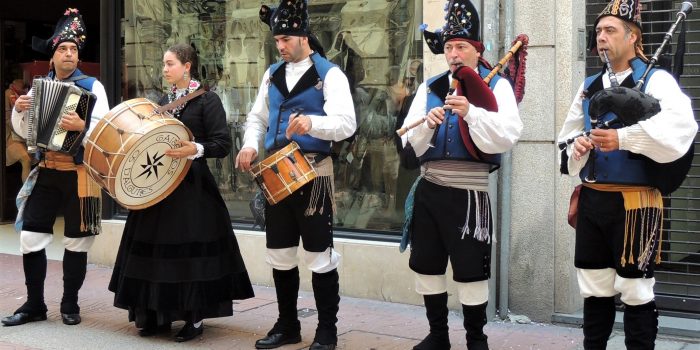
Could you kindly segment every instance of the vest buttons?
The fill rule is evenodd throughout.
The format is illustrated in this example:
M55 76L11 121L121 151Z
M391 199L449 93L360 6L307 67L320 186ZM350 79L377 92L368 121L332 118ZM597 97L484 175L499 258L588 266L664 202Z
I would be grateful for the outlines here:
M449 156L452 154L448 151L447 153L446 151L446 155Z
M453 128L454 125L453 124L449 124L448 127L448 128L452 129L450 128Z
M449 137L447 141L449 142L452 142L452 139L450 138Z

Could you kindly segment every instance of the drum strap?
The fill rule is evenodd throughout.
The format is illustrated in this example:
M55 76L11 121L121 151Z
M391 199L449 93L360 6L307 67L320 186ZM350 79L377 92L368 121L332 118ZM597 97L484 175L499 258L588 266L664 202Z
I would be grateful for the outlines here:
M200 89L192 93L186 95L170 103L160 107L155 110L155 113L160 114L164 112L173 110L180 106L197 97L205 93L208 90Z

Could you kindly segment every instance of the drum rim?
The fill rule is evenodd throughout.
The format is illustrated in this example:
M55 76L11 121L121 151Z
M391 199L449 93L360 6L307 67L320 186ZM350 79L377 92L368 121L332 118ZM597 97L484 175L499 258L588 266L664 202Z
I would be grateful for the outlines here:
M118 180L116 177L123 168L125 164L124 159L126 159L131 152L122 155L117 155L113 157L108 157L115 159L109 162L110 169L114 170L116 174L102 174L96 170L93 171L102 176L106 176L103 189L117 202L124 207L130 210L134 210L145 209L158 203L169 196L175 189L179 187L182 181L188 173L193 161L185 158L184 165L177 167L182 169L177 176L171 177L170 186L156 197L141 204L128 204L123 202L122 198L118 198L117 192ZM146 98L134 98L120 103L108 112L98 123L87 139L85 156L85 160L89 163L92 158L93 149L98 152L96 147L97 141L111 121L118 117L127 109L145 104L149 104L153 106L155 111L159 105ZM161 119L168 119L168 123L159 125L158 127L152 128L143 134L139 134L141 139L147 137L149 134L163 126L181 126L184 130L187 138L191 141L195 138L190 129L179 120L166 113L165 116L160 113ZM137 133L132 132L119 146L118 152L123 154L125 145L131 144L130 149L141 143L138 139L132 143L131 142ZM116 159L120 160L116 168L113 166ZM90 149L88 153L88 146Z

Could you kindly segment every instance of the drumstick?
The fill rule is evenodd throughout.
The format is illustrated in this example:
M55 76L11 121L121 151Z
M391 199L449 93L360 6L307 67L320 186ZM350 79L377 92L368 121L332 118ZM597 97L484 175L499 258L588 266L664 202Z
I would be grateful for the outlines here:
M299 112L294 113L289 117L289 121L288 125L292 123L293 120L301 114L301 111L297 111ZM285 135L287 139L287 140L291 140L292 134L291 134L287 131Z

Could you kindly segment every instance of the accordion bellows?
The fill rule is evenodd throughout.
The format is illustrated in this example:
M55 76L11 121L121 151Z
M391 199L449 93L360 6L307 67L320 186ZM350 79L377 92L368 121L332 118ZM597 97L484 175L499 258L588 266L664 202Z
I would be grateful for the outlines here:
M33 97L29 111L27 127L27 145L29 153L34 153L38 150L56 151L75 155L78 151L87 129L90 124L91 115L96 99L95 95L72 84L44 79L34 79L32 86ZM68 131L60 127L61 116L71 112L76 112L85 122L86 128L82 131Z

